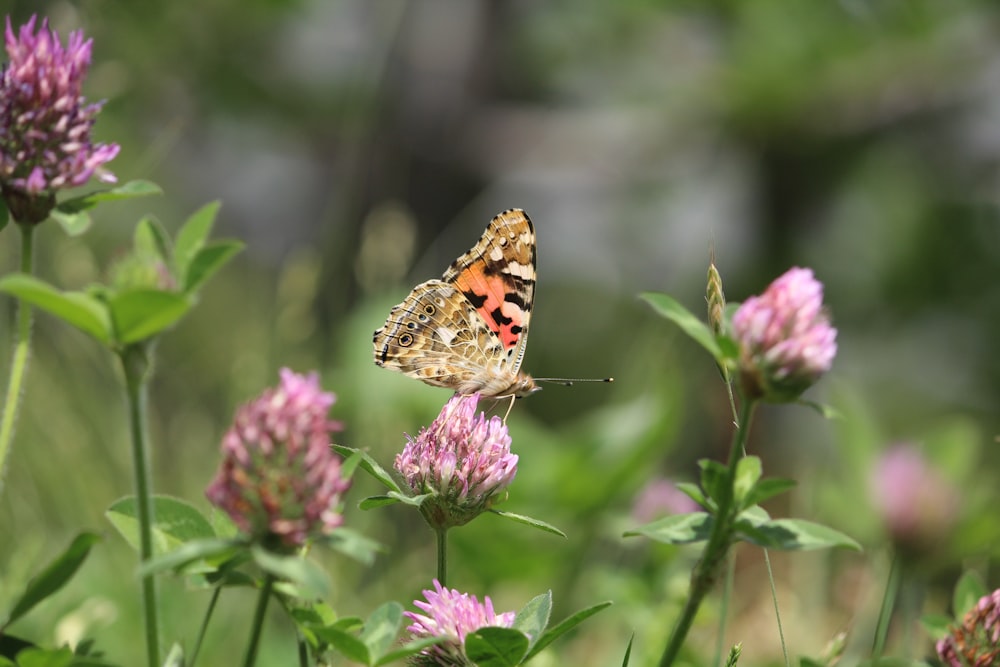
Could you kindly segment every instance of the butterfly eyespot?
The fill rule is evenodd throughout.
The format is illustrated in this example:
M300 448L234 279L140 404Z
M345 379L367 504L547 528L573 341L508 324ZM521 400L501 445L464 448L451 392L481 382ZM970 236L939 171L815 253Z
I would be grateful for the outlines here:
M425 314L421 313L417 314L417 319L421 322L427 322L429 318Z
M412 335L408 333L404 333L398 337L398 342L400 346L404 347L408 347L412 345L414 341L414 339Z
M416 329L416 325L417 326L414 322L410 321L406 323L407 330L408 329L412 330Z
M436 309L434 305L430 304L425 304L424 308L424 312L429 316L434 315L436 311Z

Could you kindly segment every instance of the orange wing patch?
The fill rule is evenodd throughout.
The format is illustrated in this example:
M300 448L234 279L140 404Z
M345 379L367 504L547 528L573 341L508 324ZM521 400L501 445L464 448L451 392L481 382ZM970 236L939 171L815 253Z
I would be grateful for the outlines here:
M487 275L481 265L472 265L461 272L453 283L472 304L493 332L499 336L505 349L515 347L522 332L525 312L520 305L508 299L507 284L500 275Z

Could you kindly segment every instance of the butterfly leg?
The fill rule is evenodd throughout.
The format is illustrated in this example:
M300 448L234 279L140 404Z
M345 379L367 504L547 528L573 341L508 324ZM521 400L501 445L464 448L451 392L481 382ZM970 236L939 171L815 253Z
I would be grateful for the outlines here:
M515 399L516 401L516 396L512 395L510 398L510 402L502 422L506 423L506 420L510 413L514 404Z

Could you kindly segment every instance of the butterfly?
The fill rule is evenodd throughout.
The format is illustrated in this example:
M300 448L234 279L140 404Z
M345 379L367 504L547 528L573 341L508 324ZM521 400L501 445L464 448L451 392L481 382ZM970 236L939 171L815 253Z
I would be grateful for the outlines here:
M430 280L416 286L403 302L392 308L384 325L373 336L374 360L377 365L421 380L429 385L448 388L465 395L479 392L482 396L500 398L525 396L539 389L532 377L520 370L525 352L536 276L536 239L532 222L522 209L508 209L494 217L475 246L452 263L439 280Z

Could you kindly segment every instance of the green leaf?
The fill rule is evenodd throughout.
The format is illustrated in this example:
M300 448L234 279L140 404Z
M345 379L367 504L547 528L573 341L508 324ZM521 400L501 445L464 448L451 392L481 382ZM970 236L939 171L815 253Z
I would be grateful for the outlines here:
M830 406L816 402L802 399L800 399L796 402L806 407L811 408L827 419L844 419L844 415L838 410Z
M704 512L668 516L623 533L625 537L641 535L662 543L675 544L686 544L705 540L709 537L714 520L710 515Z
M513 623L512 627L536 641L541 637L549 621L552 603L552 593L549 591L530 600L517 614Z
M605 601L579 611L562 621L539 637L530 651L525 657L525 661L536 655L559 637L575 627L591 616L612 605L612 601Z
M719 335L716 339L724 358L728 360L737 360L739 356L739 346L738 342L729 336L725 335Z
M795 487L797 483L793 480L780 478L761 479L742 503L743 507L750 507L787 491Z
M771 519L770 515L762 507L755 505L744 510L738 514L738 518L749 523L750 525L755 527L770 521Z
M743 507L746 499L750 494L762 474L762 466L760 458L755 456L745 456L738 461L737 464L734 482L734 496L737 506Z
M663 294L646 292L639 296L652 306L657 313L676 324L691 338L707 350L719 364L724 364L725 358L714 335L707 325L670 296Z
M243 242L232 240L222 240L207 244L197 252L187 267L187 272L182 274L183 291L189 294L194 292L229 261L232 257L244 249Z
M151 195L162 194L162 189L153 182L142 180L133 180L111 189L95 191L81 196L68 199L60 202L55 209L68 213L83 211L93 208L99 203L105 201L111 201L128 199Z
M377 496L372 496L364 499L359 503L358 507L363 510L368 510L399 503L400 501L398 496L379 495Z
M391 601L383 604L372 613L366 621L360 636L361 641L367 646L369 655L377 659L384 654L394 641L402 622L403 606L396 602Z
M435 493L430 493L413 496L408 496L403 493L398 493L390 490L386 495L398 502L419 508L427 499L435 496Z
M937 641L950 633L953 619L946 615L942 614L925 614L919 618L920 623L932 640Z
M50 213L50 217L55 220L67 235L71 237L79 236L86 232L92 224L92 219L87 210L71 211L56 207Z
M118 342L125 345L141 341L155 336L174 324L188 312L192 304L187 295L152 289L136 289L113 295L108 304L114 324Z
M372 659L366 644L354 635L335 626L328 626L321 628L316 628L312 630L316 637L328 643L337 651L349 660L366 665L372 665Z
M634 632L630 637L627 645L625 654L623 660L622 667L628 667L631 653L632 646L634 638Z
M153 552L156 557L172 552L185 543L195 540L215 538L215 532L207 519L192 505L180 499L163 495L153 496L153 505L154 519L152 528ZM123 538L138 552L140 544L137 506L135 496L128 496L117 501L110 506L105 515Z
M207 572L214 572L218 566L205 564L195 568L188 568L192 563L209 559L219 562L225 562L241 548L242 543L234 540L214 538L197 539L183 543L180 547L168 553L153 558L142 564L139 569L139 575L144 576L169 570L200 573Z
M510 520L539 529L543 531L557 535L565 538L567 536L562 531L552 525L538 519L519 514L494 509L490 509L489 512Z
M189 268L195 257L204 246L213 226L220 207L220 201L216 201L208 203L190 216L176 235L174 254L177 275L181 277L182 283L186 285Z
M20 274L10 274L0 279L0 291L6 292L36 307L57 317L106 344L110 343L112 330L109 314L104 304L89 295L77 292L62 292L48 284L31 276Z
M464 644L466 656L479 667L515 667L520 664L528 649L529 643L528 637L516 630L510 628L496 627L483 627L473 633L467 635Z
M317 598L328 598L332 589L330 580L326 572L316 564L299 556L286 556L276 554L254 545L251 550L254 562L264 571L284 581L290 582L302 588L307 594Z
M963 573L956 585L952 602L956 620L961 621L965 615L969 611L977 604L979 599L988 593L987 589L978 573L970 570Z
M341 445L333 444L333 449L342 456L346 458L356 454L361 455L361 461L360 466L374 478L389 489L398 493L402 493L402 489L398 485L389 473L365 451Z
M360 452L356 452L343 458L341 466L341 476L347 479L352 479L354 474L362 461L362 457Z
M375 662L375 665L386 665L399 661L416 654L429 647L443 642L446 638L438 637L429 637L415 640L410 642L395 650L385 654Z
M74 657L72 651L68 648L64 647L59 649L53 649L31 648L21 651L17 656L17 663L18 667L69 667L74 661Z
M62 553L29 581L26 589L16 601L6 620L0 626L0 630L22 617L41 601L58 591L69 581L87 557L92 546L101 539L97 534L84 532L77 535Z
M307 628L322 627L327 625L331 625L338 621L337 615L333 609L328 603L321 601L314 601L301 606L295 606L289 609L288 612L298 625ZM360 628L364 622L359 617L352 620L354 620ZM340 622L345 619L339 619Z
M19 652L27 648L35 647L33 643L7 633L0 633L0 657L13 660ZM2 659L0 659L0 667L4 665Z
M737 522L736 527L737 532L744 540L762 547L783 550L809 550L833 547L843 547L862 552L861 547L856 541L844 534L826 526L798 519L778 519L761 524L755 527L748 526L743 522Z
M169 236L160 223L154 217L148 216L138 222L134 236L134 248L138 252L157 256L167 264L171 262L171 244Z
M716 461L706 459L698 460L698 464L701 469L701 486L705 493L718 505L720 500L724 493L728 493L728 489L726 489L726 482L728 475L728 470L726 466Z
M163 663L163 667L185 667L185 659L183 647L178 643L174 642L171 646L169 651Z
M325 538L325 542L333 549L365 565L373 565L376 553L385 551L383 545L349 528L339 527Z
M697 485L685 482L679 482L675 484L676 488L692 499L701 506L707 509L714 509L716 504L705 496Z

